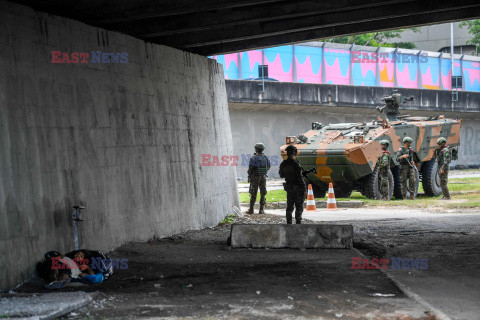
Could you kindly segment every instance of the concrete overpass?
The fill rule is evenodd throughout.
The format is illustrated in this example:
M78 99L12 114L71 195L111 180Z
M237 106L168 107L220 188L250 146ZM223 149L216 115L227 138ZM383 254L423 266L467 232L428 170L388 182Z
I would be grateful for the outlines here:
M367 31L480 17L480 4L477 0L445 1L396 0L367 2L358 0L315 1L239 0L172 1L134 0L117 1L57 0L48 1L0 0L0 252L4 253L0 260L0 289L9 289L33 275L35 263L49 250L65 252L73 249L71 206L83 204L87 209L79 232L81 247L108 250L128 241L140 241L218 224L238 201L235 169L231 167L203 167L201 154L232 155L233 147L224 76L218 63L202 56ZM287 116L266 127L270 113L258 114L254 124L265 135L279 134L276 129L291 121ZM299 116L298 127L285 129L289 134L310 125L311 114ZM232 116L233 135L237 134L238 116ZM253 131L255 140L263 137Z
M284 144L286 136L298 135L309 130L312 122L330 123L347 122L361 122L370 121L380 115L375 108L382 105L381 98L392 93L392 88L341 85L277 82L265 82L265 92L261 93L260 81L226 80L226 85L233 138L234 154L244 159L254 152L253 147L255 143L260 141L266 144L266 154L273 159L273 168L269 173L269 177L278 177L279 147ZM401 111L402 114L419 115L435 115L442 114L448 117L458 117L464 120L461 133L461 146L457 165L480 165L480 92L459 92L459 101L451 103L451 91L440 90L406 89L400 87L398 92L414 97L414 101L406 104ZM237 176L245 180L249 162L243 161L237 168Z
M295 1L279 0L206 0L202 1L190 0L169 1L165 0L129 0L125 1L105 0L94 1L80 0L11 0L15 2L31 6L37 10L81 21L90 25L124 33L152 43L161 44L204 55L209 55L318 39L336 36L450 21L472 19L480 16L480 3L475 0L375 0L371 1L357 0L339 0L331 1L299 0Z

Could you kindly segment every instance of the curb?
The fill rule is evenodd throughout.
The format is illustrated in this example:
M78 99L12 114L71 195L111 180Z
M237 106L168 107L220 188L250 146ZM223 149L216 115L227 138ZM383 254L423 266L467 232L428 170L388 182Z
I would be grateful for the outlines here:
M43 315L38 318L41 319L54 319L69 313L73 311L83 307L92 302L97 294L96 292L89 294L83 301L80 301L74 304L72 304L61 309L54 311L47 315Z
M406 296L420 304L431 311L439 320L453 320L442 311L437 308L433 306L411 290L410 288L402 283L398 280L392 275L384 270L385 269L377 269L381 272L395 284ZM369 259L365 255L356 248L352 247L352 250L356 251L362 258Z
M33 320L34 319L53 319L62 316L87 305L93 301L97 297L98 292L71 291L67 292L56 291L49 293L39 293L28 296L17 296L5 297L0 300L3 309L1 313L11 318L17 318Z
M339 208L358 208L363 207L364 203L364 201L358 201L354 200L356 201L336 201L338 209ZM267 204L266 204L265 208L268 209L286 209L286 202L275 202ZM318 201L317 199L316 204L317 209L320 208L326 208L327 201ZM240 203L241 206L248 207L250 203ZM259 209L259 205L257 201L254 207L255 209ZM306 207L306 203L304 201L303 207L305 208Z

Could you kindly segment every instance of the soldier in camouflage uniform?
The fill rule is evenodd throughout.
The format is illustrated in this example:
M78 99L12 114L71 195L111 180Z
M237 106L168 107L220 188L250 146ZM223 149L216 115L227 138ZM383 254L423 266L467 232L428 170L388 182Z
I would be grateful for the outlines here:
M271 166L269 160L267 156L263 154L265 147L263 143L257 143L255 146L256 153L250 158L248 173L248 181L250 184L249 192L250 194L250 206L247 214L254 214L254 207L257 195L258 189L260 189L260 205L259 214L264 214L264 207L266 203L266 199L265 198L267 193L266 186L266 177L267 173Z
M284 188L287 193L287 201L286 216L287 224L292 224L292 214L295 205L295 216L296 224L301 224L303 208L303 203L306 196L306 187L303 178L301 165L295 160L297 152L297 147L290 145L285 149L288 155L287 159L283 161L280 165L279 173L280 177L285 179Z
M418 156L414 150L410 148L412 141L411 137L405 137L403 140L404 146L400 147L396 154L396 158L400 165L400 176L402 196L403 199L406 199L407 189L410 193L410 199L414 201L415 197L416 177L415 162L419 160ZM406 185L408 180L408 186Z
M442 200L451 200L448 188L448 181L449 165L451 161L451 153L449 148L446 144L446 138L441 137L436 141L440 148L437 152L437 161L440 172L440 182L442 190L443 196Z
M378 173L380 188L381 200L389 200L389 179L388 179L391 166L394 165L392 157L389 151L387 150L389 146L389 140L381 140L380 144L382 148L382 153L379 157L377 161L378 169Z

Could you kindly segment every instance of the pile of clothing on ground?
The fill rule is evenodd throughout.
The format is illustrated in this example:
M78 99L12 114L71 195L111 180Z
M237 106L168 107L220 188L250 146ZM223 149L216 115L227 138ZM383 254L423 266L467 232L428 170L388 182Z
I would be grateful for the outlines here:
M71 282L79 282L89 284L101 283L113 274L113 267L110 259L104 254L98 251L81 249L70 252L63 255L55 251L50 251L45 254L45 259L37 263L37 273L46 283L44 288L51 289L59 289Z

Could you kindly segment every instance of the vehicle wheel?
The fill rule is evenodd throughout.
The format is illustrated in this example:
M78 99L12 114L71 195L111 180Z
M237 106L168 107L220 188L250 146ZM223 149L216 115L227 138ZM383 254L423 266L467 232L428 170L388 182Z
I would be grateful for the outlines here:
M328 189L328 188L323 186L319 186L315 184L312 183L312 187L313 193L315 198L324 198Z
M334 187L334 193L336 198L349 198L351 195L352 191L353 190L348 188L342 187L343 188L336 187Z
M378 167L376 166L373 172L366 178L365 183L363 189L365 196L370 199L380 199L381 197L379 186L380 188L378 173ZM392 197L394 189L394 180L392 172L390 170L388 178L389 182L389 186L388 199L390 200Z
M442 191L440 183L440 178L438 165L435 158L427 162L425 162L422 168L422 184L426 195L432 197L441 195Z

